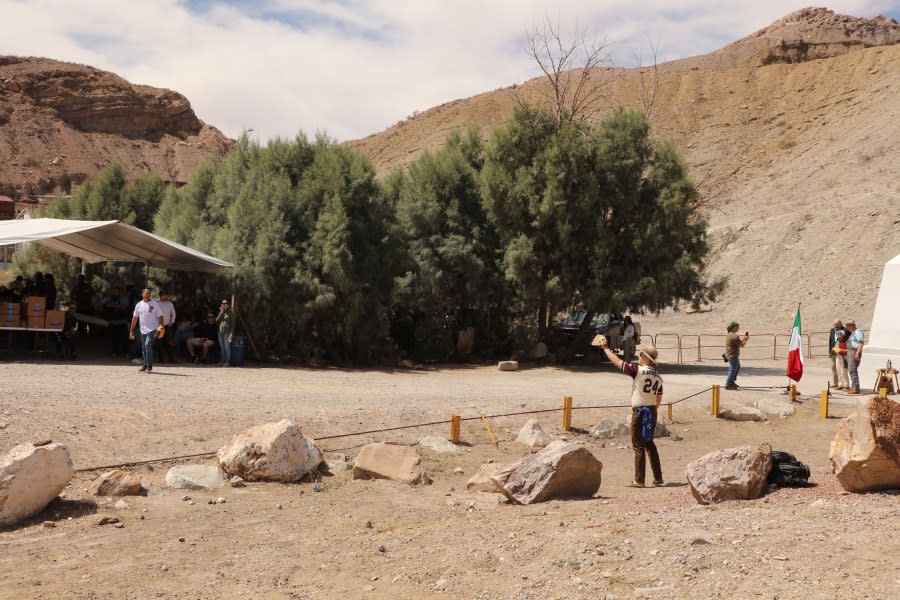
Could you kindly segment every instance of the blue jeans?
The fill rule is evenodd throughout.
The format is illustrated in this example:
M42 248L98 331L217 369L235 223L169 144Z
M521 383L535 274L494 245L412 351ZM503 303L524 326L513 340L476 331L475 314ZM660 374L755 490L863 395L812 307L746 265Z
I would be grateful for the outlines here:
M231 344L229 338L232 333L218 332L218 339L220 351L221 364L230 364L231 356Z
M736 379L740 370L740 362L738 356L728 356L729 368L726 381L726 386L736 385Z
M143 365L147 367L152 367L153 361L153 347L156 336L156 330L146 334L142 333L140 335L141 346L143 358Z

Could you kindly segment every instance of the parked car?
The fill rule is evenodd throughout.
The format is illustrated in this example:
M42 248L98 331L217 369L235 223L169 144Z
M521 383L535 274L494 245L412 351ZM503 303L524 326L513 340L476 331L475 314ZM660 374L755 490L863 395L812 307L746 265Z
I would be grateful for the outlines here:
M586 340L588 344L595 335L600 334L606 335L611 349L615 350L620 347L621 327L623 320L622 315L606 313L597 313L593 318L590 325L590 333ZM586 314L585 309L579 309L559 321L552 324L551 328L561 343L570 343L577 333ZM585 350L592 349L589 345Z

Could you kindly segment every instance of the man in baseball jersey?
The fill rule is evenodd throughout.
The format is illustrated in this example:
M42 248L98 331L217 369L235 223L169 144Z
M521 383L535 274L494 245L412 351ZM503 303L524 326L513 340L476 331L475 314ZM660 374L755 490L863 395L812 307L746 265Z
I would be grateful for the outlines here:
M637 363L624 361L610 350L605 336L597 336L593 344L601 347L615 368L632 377L633 381L631 400L632 413L631 426L631 435L634 458L634 478L630 487L645 487L646 458L648 454L655 487L664 485L658 452L653 439L653 430L655 426L658 407L663 399L663 381L657 370L656 363L658 352L652 345L640 345Z

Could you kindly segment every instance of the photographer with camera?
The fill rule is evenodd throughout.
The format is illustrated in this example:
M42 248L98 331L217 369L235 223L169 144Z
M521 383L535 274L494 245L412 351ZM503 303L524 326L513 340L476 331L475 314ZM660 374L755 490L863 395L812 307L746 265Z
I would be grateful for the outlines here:
M729 365L725 388L728 390L739 390L736 380L740 370L740 362L739 357L741 348L745 347L749 339L749 334L747 331L742 339L738 333L740 326L739 322L733 321L726 327L727 333L725 340L725 352L722 357Z

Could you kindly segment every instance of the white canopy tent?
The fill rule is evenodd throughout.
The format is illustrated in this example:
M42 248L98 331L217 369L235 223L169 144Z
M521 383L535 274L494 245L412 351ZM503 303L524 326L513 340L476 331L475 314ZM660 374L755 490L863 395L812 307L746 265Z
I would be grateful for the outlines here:
M230 263L118 221L85 221L45 218L36 218L4 221L0 221L0 246L36 242L53 249L81 259L88 263L106 262L139 262L150 266L175 270L216 273L232 267Z
M885 368L887 361L891 361L893 368L900 368L900 254L885 264L881 284L875 306L870 332L866 332L866 337L861 362L858 369L861 389L868 389L875 381L875 369Z

